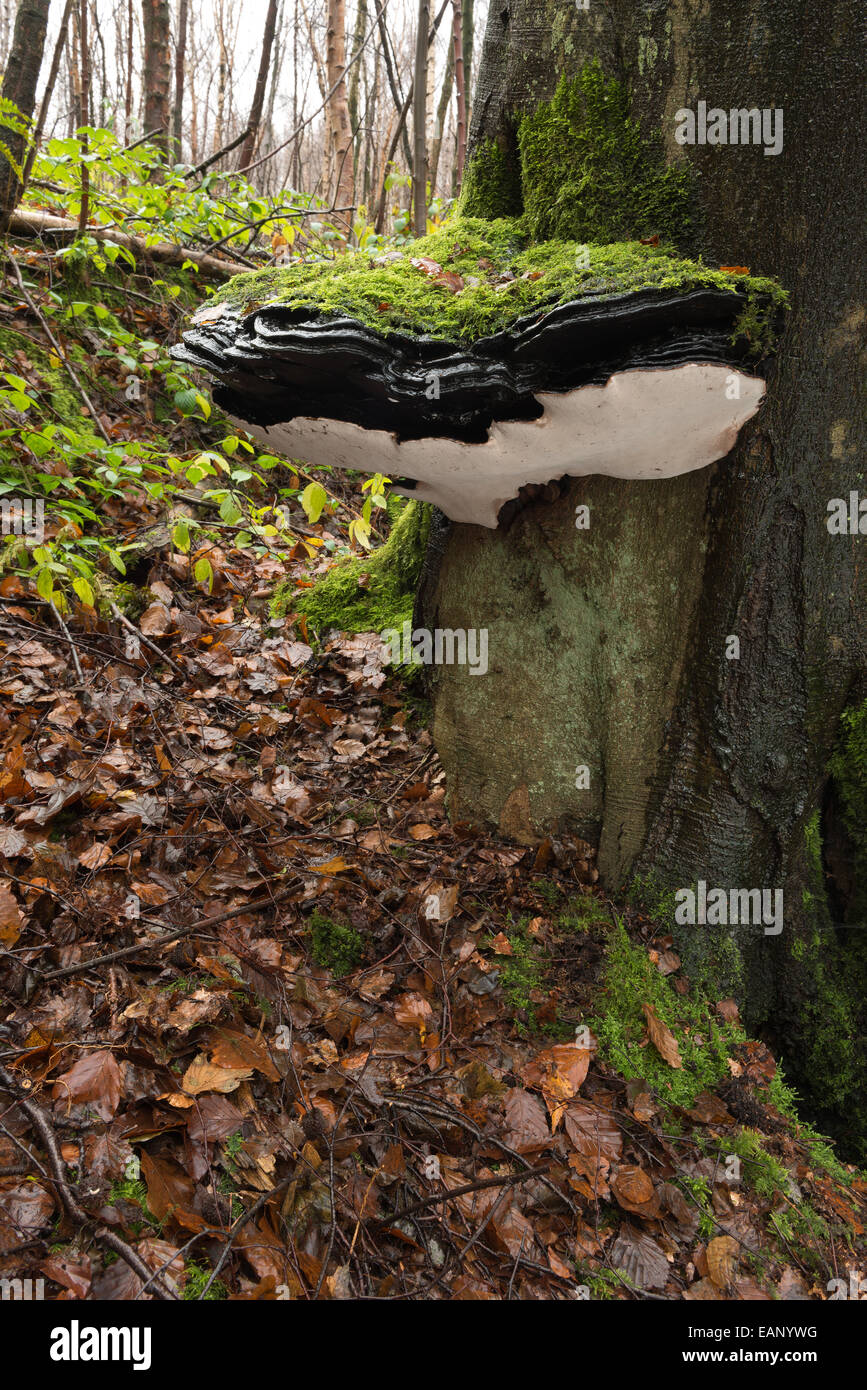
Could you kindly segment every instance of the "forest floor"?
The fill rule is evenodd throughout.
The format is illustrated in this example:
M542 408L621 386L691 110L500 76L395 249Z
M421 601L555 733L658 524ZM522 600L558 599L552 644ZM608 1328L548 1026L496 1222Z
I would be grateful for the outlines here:
M849 1296L863 1270L867 1180L797 1117L796 1102L767 1046L742 1031L733 1001L707 999L690 983L660 924L603 896L590 845L564 838L525 849L446 818L445 788L419 687L395 679L376 635L314 634L270 606L278 582L306 588L330 563L360 502L349 482L337 508L310 526L298 508L296 545L237 544L238 526L214 524L207 546L209 578L196 580L194 556L176 549L150 498L130 488L105 504L120 537L149 537L129 578L140 591L123 620L96 605L58 615L14 565L0 579L0 804L0 1277L44 1277L49 1298L703 1299L820 1299ZM151 397L131 406L101 360L82 315L63 330L110 439L164 438L169 427ZM0 303L0 329L17 337L10 369L39 396L52 350L38 312L52 290L39 258L24 259L38 286L31 305L7 285ZM162 345L177 337L178 306L91 288L86 293L138 336ZM216 428L181 419L177 447Z

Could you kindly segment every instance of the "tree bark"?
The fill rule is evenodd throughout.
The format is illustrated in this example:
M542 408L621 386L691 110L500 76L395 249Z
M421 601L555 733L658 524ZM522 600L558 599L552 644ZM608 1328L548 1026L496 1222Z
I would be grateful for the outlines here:
M430 26L430 0L419 0L417 27L413 95L413 163L412 172L414 228L417 237L424 237L427 227L427 150L426 113L428 50L428 34Z
M44 49L50 0L20 0L16 16L11 47L5 69L0 97L13 104L24 121L30 121L34 114L38 81ZM0 113L0 234L7 229L10 217L21 197L23 169L28 141L28 135L15 118L12 123Z
M177 30L175 56L174 91L174 103L172 115L172 134L173 156L175 160L181 160L183 124L183 107L189 0L179 0L177 12Z
M170 17L168 0L142 0L144 48L144 127L147 131L159 129L161 133L154 141L168 156L170 143L170 86L171 74L170 51Z
M327 105L334 168L332 192L335 206L348 207L354 203L354 188L352 146L352 129L349 112L345 75L346 65L345 38L345 0L328 0L326 58L327 90L330 94ZM351 213L345 219L351 224Z
M794 1018L793 987L793 939L809 932L811 881L808 828L819 814L823 837L831 835L836 794L826 772L843 708L867 694L867 574L861 537L829 534L827 501L864 489L867 420L862 401L865 308L864 167L854 133L864 131L865 58L857 0L831 0L820 8L795 0L680 0L665 6L621 0L582 11L570 0L512 0L490 8L472 117L469 158L490 140L513 155L516 122L591 58L631 88L633 112L647 134L661 130L669 161L686 159L696 175L699 220L690 252L780 278L793 303L769 378L766 402L727 457L709 468L664 482L629 482L599 476L572 480L559 501L525 507L508 530L437 524L418 608L427 628L489 628L490 669L481 680L459 666L431 668L435 741L446 770L453 819L490 822L525 844L568 829L598 844L602 880L614 891L640 873L668 886L783 887L786 929L738 946L744 972L736 986L752 1021L770 1020L790 1045L796 1070L807 1055ZM711 108L784 108L785 147L773 158L756 146L677 145L675 113L701 99ZM708 966L708 939L700 927L681 929L678 944L689 969ZM847 920L853 899L831 891L824 920ZM590 507L590 530L575 530L577 504ZM576 767L589 769L589 790L576 788ZM740 660L726 658L732 634L740 639ZM827 851L818 886L820 897L831 873Z
M456 122L456 145L454 179L458 187L462 179L466 152L467 129L466 92L466 76L464 66L462 0L453 0L453 37L454 71L457 111Z
M351 70L348 98L350 124L353 136L353 175L356 187L359 181L359 168L363 143L363 135L359 113L359 95L362 70L362 63L359 56L367 24L367 0L359 0L350 54Z
M429 174L431 197L435 198L436 192L441 152L447 124L448 112L454 81L454 48L450 47L447 54L446 65L431 144Z
M41 101L37 120L24 168L24 188L26 188L35 158L42 140L49 108L55 87L66 40L72 8L76 0L65 0L64 10L60 22L59 29L46 82Z
M278 0L269 0L269 6L266 18L260 62L254 94L247 126L248 132L240 153L238 167L243 169L253 160L259 133L265 97L272 50L276 28Z

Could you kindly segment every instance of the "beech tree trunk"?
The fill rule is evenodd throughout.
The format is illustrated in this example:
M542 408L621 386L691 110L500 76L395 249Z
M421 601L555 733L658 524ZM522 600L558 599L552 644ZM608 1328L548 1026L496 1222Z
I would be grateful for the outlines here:
M327 107L333 162L333 181L332 190L335 205L342 208L351 207L354 201L353 157L352 152L352 128L349 111L346 81L345 0L328 0L326 44L326 71L329 96ZM345 213L342 218L351 225L352 213Z
M684 252L778 278L791 292L792 309L768 378L767 400L725 460L666 482L628 482L599 476L573 480L559 501L531 504L496 531L435 519L417 615L427 628L489 628L489 673L480 679L459 665L430 668L435 741L446 769L452 819L488 822L524 844L570 830L598 845L601 880L614 892L641 875L664 887L784 888L785 926L779 937L737 934L737 955L708 928L682 928L676 940L687 967L736 992L751 1021L769 1026L801 1080L811 1081L804 1019L816 975L795 962L816 921L844 963L862 940L853 917L852 845L840 828L839 795L826 770L844 711L867 695L867 567L863 536L829 533L829 499L866 495L867 415L863 407L865 303L864 164L857 141L864 136L865 53L858 0L706 0L703 6L615 0L583 10L572 0L511 0L491 5L473 107L468 160L492 139L507 156L515 152L517 121L592 58L632 91L632 110L646 134L661 132L668 161L686 160L696 175L698 231ZM784 109L784 147L773 157L758 146L678 145L675 114L701 100L711 107ZM823 850L818 872L809 850L817 812ZM590 507L590 530L575 528L576 505Z
M262 116L277 19L278 0L269 0L269 6L266 18L259 69L252 103L247 125L248 133L241 149L238 166L241 170L252 162L256 148Z
M416 236L421 237L425 235L427 227L427 145L426 112L428 62L428 35L430 24L430 0L419 0L413 87L413 150L412 183L414 228Z
M159 130L160 134L153 140L168 156L170 143L170 94L171 72L170 49L170 14L168 0L142 0L144 61L144 125L146 131Z
M32 119L35 108L37 87L44 49L50 0L20 0L16 15L11 47L5 67L0 95L6 101L13 103L24 120ZM28 141L26 133L15 118L5 118L0 110L0 233L4 232L21 195L23 173Z
M180 0L177 9L177 28L174 73L174 104L172 112L172 132L173 156L175 160L181 160L183 125L183 105L185 78L185 67L188 21L189 0Z

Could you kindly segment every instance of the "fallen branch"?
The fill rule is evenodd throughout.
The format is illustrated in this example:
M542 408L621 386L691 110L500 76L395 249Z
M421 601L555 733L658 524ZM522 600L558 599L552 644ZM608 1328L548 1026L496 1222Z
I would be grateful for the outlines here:
M21 1094L21 1083L4 1067L0 1065L0 1083L13 1096L19 1107L31 1122L39 1135L47 1154L53 1180L63 1206L71 1220L80 1227L96 1225L94 1219L79 1205L66 1180L63 1161L54 1130L46 1114L35 1101L24 1098ZM154 1276L151 1270L129 1245L113 1232L100 1226L96 1232L97 1236L128 1264L142 1280L153 1284L157 1296L164 1301L176 1301L177 1295Z
M64 968L45 973L33 970L41 982L70 976L103 964L107 964L145 950L156 948L212 927L225 921L248 912L254 912L274 905L297 890L297 883L270 897L229 909L218 915L200 919L189 925L164 934L150 941L139 942L107 954L89 959ZM142 916L141 921L149 925L163 925L158 919Z
M163 264L181 266L185 261L195 264L203 276L224 279L249 270L249 265L220 258L173 243L161 242L148 246L142 238L113 229L108 229L97 226L88 226L83 230L98 241L110 241L128 250L138 259ZM18 208L11 216L9 230L14 236L37 237L50 232L68 233L72 238L78 234L77 224L45 211Z

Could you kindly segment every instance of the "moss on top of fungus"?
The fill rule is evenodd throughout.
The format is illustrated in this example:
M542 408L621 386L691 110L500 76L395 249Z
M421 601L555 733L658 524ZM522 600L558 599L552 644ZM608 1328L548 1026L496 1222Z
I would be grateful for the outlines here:
M402 252L373 259L365 252L347 252L335 258L240 275L226 283L218 297L243 314L269 304L286 305L328 316L349 316L386 335L396 333L468 344L506 329L523 317L584 296L605 297L641 290L683 290L712 288L744 297L743 322L759 351L768 347L772 319L788 297L776 281L768 278L729 274L676 254L662 246L633 241L586 244L556 240L535 243L528 233L525 219L503 218L491 221L456 216Z

